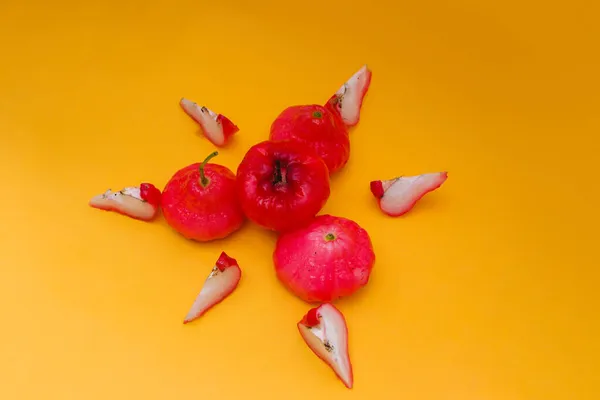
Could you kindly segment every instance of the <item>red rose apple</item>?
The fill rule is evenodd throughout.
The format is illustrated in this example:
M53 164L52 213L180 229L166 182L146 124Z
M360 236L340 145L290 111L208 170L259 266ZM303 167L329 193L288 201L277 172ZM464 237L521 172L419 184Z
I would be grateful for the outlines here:
M320 105L299 105L286 108L274 121L270 130L270 140L283 140L290 139L304 144L312 148L324 161L331 174L345 166L350 156L350 143L346 127L339 116Z
M370 238L367 232L355 222L346 218L327 215L319 215L307 225L301 228L281 235L278 239L273 257L276 273L280 281L293 293L306 302L330 302L338 298L350 295L367 284L375 261L375 256Z
M224 238L241 227L245 218L235 192L236 177L233 172L224 166L207 162L219 153L213 152L203 162L190 165L176 172L164 188L162 195L162 208L165 219L172 228L187 238L199 241L207 241Z
M246 216L255 223L265 228L281 232L291 230L309 222L323 207L330 195L329 176L328 170L324 162L314 151L298 142L290 141L265 141L255 145L249 149L239 166L237 172L237 193Z

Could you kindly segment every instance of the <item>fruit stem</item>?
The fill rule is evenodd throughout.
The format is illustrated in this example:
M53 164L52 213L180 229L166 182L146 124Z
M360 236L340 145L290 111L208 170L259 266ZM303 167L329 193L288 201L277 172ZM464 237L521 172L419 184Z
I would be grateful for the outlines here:
M314 113L312 114L314 118L320 118L322 117L322 113L319 111L314 111L316 112L312 112Z
M331 241L335 239L335 235L331 233L328 233L325 237L325 238L327 241Z
M206 157L199 167L199 169L201 180L201 184L203 187L207 186L209 182L208 178L206 178L204 170L205 166L208 162L209 160L218 155L218 154L217 150Z
M281 168L281 164L280 160L275 160L274 167L273 184L277 184L282 182L283 180L283 176Z

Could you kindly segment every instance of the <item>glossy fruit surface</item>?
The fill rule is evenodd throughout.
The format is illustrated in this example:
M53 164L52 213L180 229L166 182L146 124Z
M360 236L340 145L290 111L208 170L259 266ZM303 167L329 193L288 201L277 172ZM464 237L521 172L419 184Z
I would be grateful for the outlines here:
M325 163L309 148L299 143L291 141L264 141L251 147L238 167L237 174L237 193L246 216L255 223L265 228L277 231L287 231L306 224L322 209L330 195L329 176Z
M284 140L288 139L300 142L310 147L323 159L331 173L344 167L350 156L350 143L346 127L338 115L319 105L298 105L286 108L275 120L271 125L270 134L270 140Z
M320 215L309 224L297 230L281 235L278 239L273 256L276 273L279 279L290 291L303 300L309 302L329 302L341 297L348 296L367 284L375 261L373 247L368 233L355 222L346 218L329 215Z
M176 172L166 185L162 195L162 207L165 218L170 226L186 238L201 241L207 241L224 238L241 227L245 218L235 192L236 177L232 171L226 167L218 164L208 163L211 158L217 155L215 151L202 163L194 163Z

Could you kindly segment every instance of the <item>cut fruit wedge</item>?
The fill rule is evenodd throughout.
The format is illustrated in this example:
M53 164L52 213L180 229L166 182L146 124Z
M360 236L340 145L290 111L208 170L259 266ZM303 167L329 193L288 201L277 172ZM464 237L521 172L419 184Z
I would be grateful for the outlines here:
M196 121L200 126L205 136L216 146L222 147L227 143L230 137L239 131L239 128L230 120L222 114L218 114L207 108L183 97L180 101L180 105L186 114Z
M240 281L241 275L241 270L236 260L230 257L224 252L222 252L214 267L206 279L200 292L197 296L184 320L184 325L200 317L215 305L219 303L234 291Z
M310 310L297 325L301 336L312 351L331 368L346 387L351 389L353 386L353 372L348 350L348 331L345 319L343 315L336 307L329 303L327 303Z
M155 218L159 211L160 205L161 192L153 185L148 183L143 183L138 187L134 186L125 188L119 191L114 192L110 189L101 194L95 196L88 202L91 207L107 211L112 211L117 212L135 219L149 221Z
M340 115L345 125L349 127L357 125L360 119L360 113L364 97L367 93L370 86L372 73L365 64L361 69L354 74L348 81L344 83L332 97L327 102L326 107L330 110L335 112Z
M371 181L370 185L371 191L378 200L381 210L386 214L392 216L399 216L404 214L411 210L418 201L426 194L440 187L446 180L448 176L447 172L439 172L435 173L429 173L416 176L400 177L388 180Z

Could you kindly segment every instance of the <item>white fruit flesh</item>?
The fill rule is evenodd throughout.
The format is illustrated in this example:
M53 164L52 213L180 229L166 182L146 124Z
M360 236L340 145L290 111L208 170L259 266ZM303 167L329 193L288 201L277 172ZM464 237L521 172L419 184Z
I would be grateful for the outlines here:
M223 145L225 141L225 137L223 133L223 128L217 121L218 115L206 107L202 107L188 99L182 98L180 103L185 112L195 120L201 127L208 139L216 145Z
M446 173L429 173L416 176L406 177L400 177L395 179L383 181L384 194L380 201L381 208L386 212L393 215L398 215L407 211L424 195L440 186L446 180Z
M122 188L121 193L133 197L139 200L143 200L141 196L141 192L139 187L127 187L123 189Z
M341 97L341 106L340 111L342 118L347 125L353 125L357 123L359 119L362 100L369 80L368 76L369 72L367 66L365 65L357 72L344 84L340 88L336 93L337 97Z
M145 219L149 219L153 217L156 212L156 208L143 200L140 194L140 189L137 187L127 187L120 191L114 192L110 189L103 193L94 197L90 201L90 205L93 207L108 210L116 210L136 218Z
M188 322L199 317L211 307L222 300L236 288L241 276L241 270L236 266L227 267L224 271L221 271L215 266L207 278L200 292L197 296L193 304L185 318L185 322Z
M310 347L314 351L332 367L340 379L345 383L347 387L351 388L353 384L352 369L347 349L348 345L347 328L343 317L334 307L328 304L324 304L319 308L320 324L313 327L308 327L302 324L299 325L300 332L307 343Z

